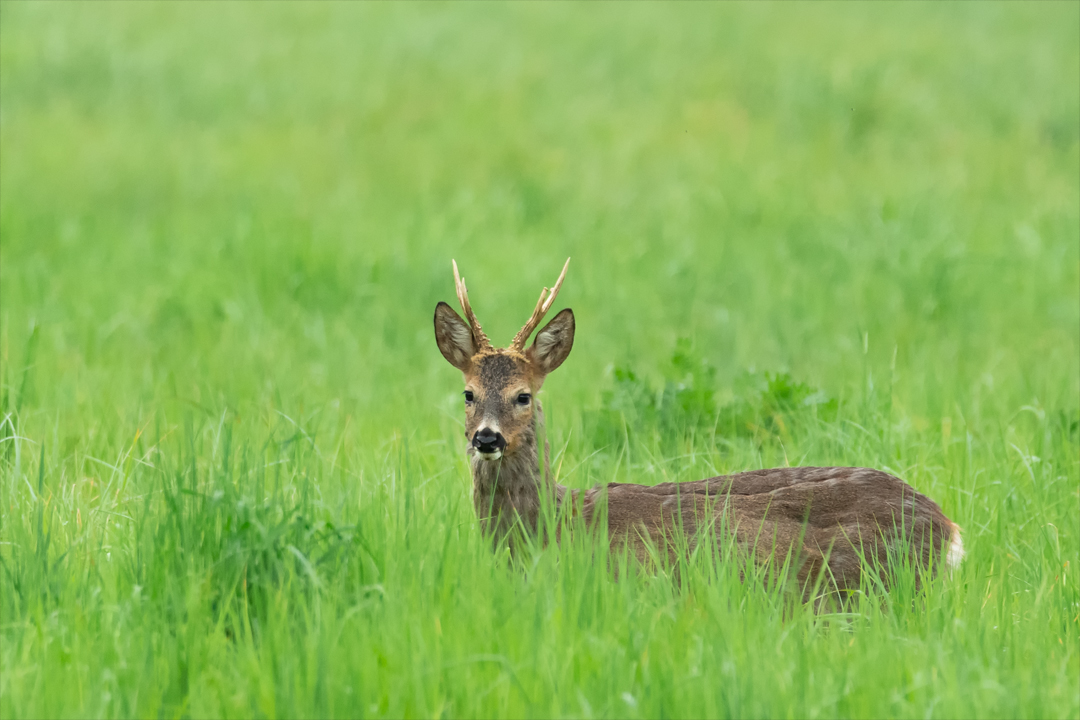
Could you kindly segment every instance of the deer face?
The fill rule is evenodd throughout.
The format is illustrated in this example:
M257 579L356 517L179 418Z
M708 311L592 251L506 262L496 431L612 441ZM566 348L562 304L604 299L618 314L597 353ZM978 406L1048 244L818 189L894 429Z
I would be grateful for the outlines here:
M498 349L491 346L471 311L462 281L457 279L459 297L466 315L472 321L468 324L447 304L441 301L436 308L434 321L437 344L444 357L463 373L466 416L465 434L473 451L486 461L514 455L522 447L535 442L535 418L538 410L535 398L548 374L562 364L572 348L575 326L574 316L570 309L561 310L537 335L533 343L527 350L523 347L553 299L562 281L561 277L545 304L544 292L533 316L508 348Z

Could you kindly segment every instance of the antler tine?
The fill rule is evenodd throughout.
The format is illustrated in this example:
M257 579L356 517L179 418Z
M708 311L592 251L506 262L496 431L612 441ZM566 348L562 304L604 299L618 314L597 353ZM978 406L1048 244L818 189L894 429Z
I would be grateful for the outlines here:
M520 352L524 351L525 345L531 335L552 305L560 289L566 274L570 260L568 257L559 277L551 290L545 286L542 290L536 306L530 318L520 331L515 335L511 344L511 348Z
M456 260L452 260L456 292L463 311L469 323L474 340L477 346L476 352L492 346L490 342L483 330L473 311L469 302L465 282L460 276Z

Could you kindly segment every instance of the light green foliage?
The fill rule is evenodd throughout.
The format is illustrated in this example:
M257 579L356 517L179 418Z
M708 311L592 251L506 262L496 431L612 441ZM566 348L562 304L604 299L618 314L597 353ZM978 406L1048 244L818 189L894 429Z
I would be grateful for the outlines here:
M3 718L168 716L699 717L1080 717L1080 6L1074 3L854 4L101 4L4 2L0 30L0 514L0 714ZM766 466L842 464L887 468L936 500L964 529L969 556L959 572L918 592L910 584L858 598L848 613L820 616L704 557L655 573L612 573L588 538L534 552L515 567L487 547L472 514L458 375L436 350L431 319L437 300L454 301L450 258L459 260L477 313L495 342L507 343L568 256L574 257L558 305L576 310L577 347L543 390L554 464L567 485L687 480Z

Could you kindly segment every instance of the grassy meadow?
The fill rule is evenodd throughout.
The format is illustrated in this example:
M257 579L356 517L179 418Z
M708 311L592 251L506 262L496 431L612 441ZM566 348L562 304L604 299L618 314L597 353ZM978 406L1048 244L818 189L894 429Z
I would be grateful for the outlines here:
M1075 3L555 4L4 3L0 23L0 717L231 717L1080 717L1080 5ZM437 301L455 302L450 260L456 257L485 330L506 344L570 255L570 270L556 306L576 311L576 347L541 394L559 480L574 488L621 480L651 484L782 465L861 465L891 470L934 499L964 528L968 556L959 571L924 588L865 595L846 612L818 615L706 558L650 573L613 574L588 539L535 551L515 564L492 552L472 513L459 374L437 352L431 321Z

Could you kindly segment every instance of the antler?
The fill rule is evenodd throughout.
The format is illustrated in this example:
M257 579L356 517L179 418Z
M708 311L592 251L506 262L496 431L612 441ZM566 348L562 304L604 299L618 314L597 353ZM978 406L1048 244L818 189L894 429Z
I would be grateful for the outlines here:
M542 290L539 299L530 319L514 337L510 348L519 352L523 352L527 341L553 303L558 293L567 271L570 259L568 258L557 281L551 290L546 287Z
M484 349L491 347L491 343L482 329L469 303L465 282L460 276L456 260L452 260L456 291L459 301L469 323L474 341L475 345L475 352L479 352Z

